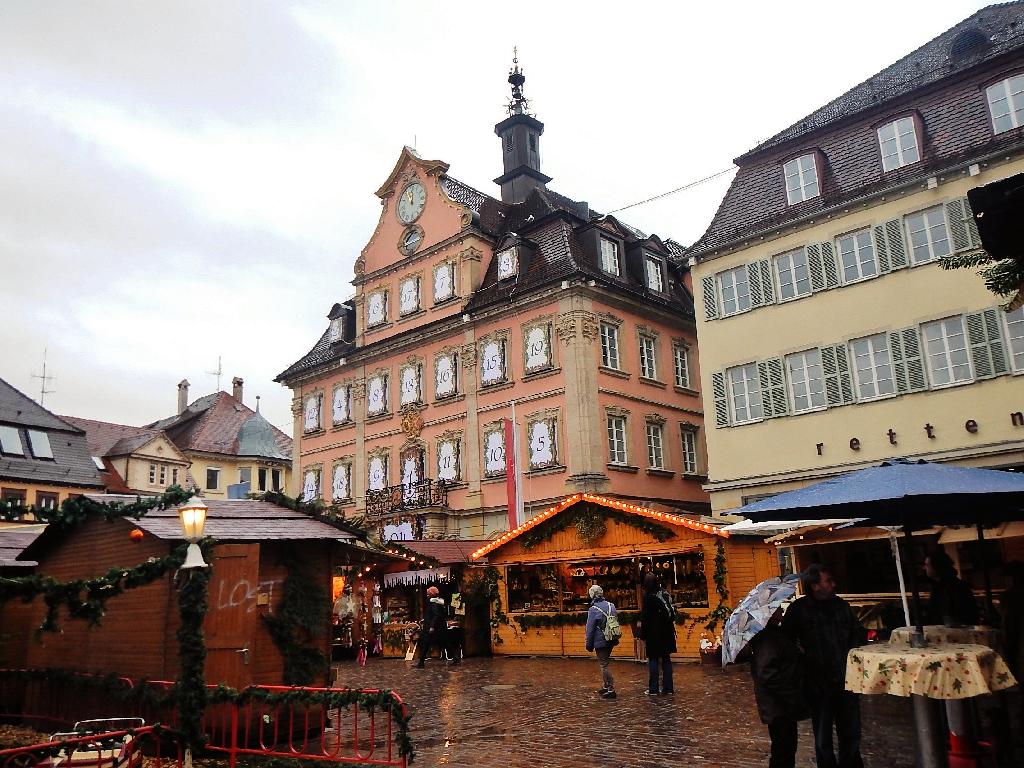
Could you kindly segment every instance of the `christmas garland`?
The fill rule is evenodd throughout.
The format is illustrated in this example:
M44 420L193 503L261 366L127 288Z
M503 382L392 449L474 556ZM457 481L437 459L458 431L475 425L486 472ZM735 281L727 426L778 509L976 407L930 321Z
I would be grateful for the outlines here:
M638 529L660 542L664 542L676 536L675 531L661 524L640 516L626 513L616 509L601 507L599 513L586 504L578 504L572 511L566 510L559 514L521 534L518 539L524 549L528 550L552 538L552 536L575 525L579 536L585 543L592 543L604 533L605 527L597 523L594 518L610 519L622 524Z
M720 622L724 623L732 613L733 609L726 603L729 596L727 584L727 559L724 545L720 539L716 544L715 568L713 578L719 600L717 607L705 614L690 619L688 636L698 623L704 622L704 627L709 631L714 632Z
M462 592L467 606L487 606L489 611L493 645L500 645L504 643L499 630L500 624L509 625L509 617L503 612L499 583L502 579L499 570L493 566L487 566L481 576L465 585Z
M301 566L295 554L289 551L285 557L287 576L284 581L282 597L275 614L261 616L284 660L283 680L285 685L309 685L326 673L329 666L328 659L315 641L323 636L326 631L330 615L330 601L324 588L310 577ZM301 639L304 634L311 642L305 642Z
M61 529L71 528L92 516L101 516L108 522L125 517L138 520L154 509L164 509L182 505L192 497L193 492L185 490L174 484L164 493L156 496L143 498L137 495L135 502L97 502L85 496L80 496L66 499L59 507L51 508L36 506L21 506L9 500L0 500L0 521L13 521L22 520L28 515L34 516L35 520L49 524Z
M112 568L103 575L90 579L80 579L63 582L45 575L36 574L20 577L0 577L0 605L17 598L26 603L32 602L36 597L42 596L47 606L47 612L36 633L59 631L58 618L59 610L63 605L71 618L84 619L92 626L100 624L105 613L108 600L129 590L149 585L182 565L185 560L187 545L183 544L162 558L152 558L132 568ZM206 559L212 553L212 541L206 538L200 545Z
M178 601L180 624L177 634L178 645L179 673L172 695L178 706L178 724L187 746L194 749L200 748L203 742L202 720L207 701L205 677L205 666L206 650L203 626L208 607L209 568L191 568L179 574L183 581L178 592Z
M437 567L441 565L440 561L433 557L419 553L404 546L397 540L386 542L385 546L389 554L393 553L406 558L418 564L421 560L424 566L433 566Z

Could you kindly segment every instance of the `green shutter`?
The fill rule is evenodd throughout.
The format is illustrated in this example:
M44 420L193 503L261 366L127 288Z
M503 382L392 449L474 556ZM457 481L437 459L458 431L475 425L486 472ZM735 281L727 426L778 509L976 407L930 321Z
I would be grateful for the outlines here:
M789 411L783 371L783 360L778 357L757 363L760 382L763 409L765 418L771 418L786 415Z
M974 249L981 247L981 242L973 212L966 197L949 201L945 204L948 224L954 251L957 252Z
M902 220L896 219L885 222L884 226L890 265L890 269L895 270L903 268L908 265L907 251L907 245L904 239Z
M820 350L827 402L829 406L836 406L849 404L854 401L853 386L845 344L822 347Z
M836 288L839 284L839 266L834 251L833 243L830 241L821 243L821 251L826 289Z
M1001 331L998 310L991 308L978 313L969 314L965 316L975 378L987 378L1008 373L1009 366Z
M754 262L746 265L751 303L751 307L760 307L764 302L764 298L762 288L761 274L758 262Z
M970 204L969 199L965 197L963 200L965 219L964 220L969 240L971 241L972 247L981 248L982 244L974 212Z
M873 235L876 259L878 264L878 270L880 274L885 273L890 271L890 263L888 249L886 239L885 229L883 225L878 225L873 227Z
M704 307L705 311L705 319L714 319L719 316L715 278L714 276L708 276L703 278L702 282Z
M712 387L713 391L716 422L716 427L725 427L729 425L728 406L725 381L725 377L723 372L716 372L712 374Z
M888 341L893 367L893 376L897 391L903 393L908 391L907 375L903 352L902 337L900 331L893 331L888 333Z
M770 259L765 259L758 262L759 269L760 269L763 304L775 304L774 282L772 272L772 265Z
M917 326L902 330L902 348L906 371L908 388L909 392L924 391L927 387L927 381L920 337Z
M819 244L811 244L806 247L807 260L811 283L812 292L817 292L825 290L823 266L821 258L821 250Z

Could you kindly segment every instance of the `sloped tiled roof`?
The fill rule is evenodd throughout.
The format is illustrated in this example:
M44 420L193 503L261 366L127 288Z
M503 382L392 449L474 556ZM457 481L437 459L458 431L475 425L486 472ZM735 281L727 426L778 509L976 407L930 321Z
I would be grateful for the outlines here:
M146 427L138 427L62 415L62 419L84 431L86 435L86 441L91 455L96 457L121 456L129 454L161 435L161 431Z
M0 525L0 569L17 568L31 568L38 564L33 561L16 559L42 532L47 527L43 524L34 524L15 523L11 524Z
M0 424L16 425L44 430L58 430L75 433L81 431L76 427L70 424L43 407L2 379L0 379Z
M419 554L435 559L442 565L464 564L472 562L471 557L472 552L488 544L490 540L407 540L399 542L403 547Z
M292 439L228 393L219 392L196 400L180 414L146 425L152 429L162 429L180 450L237 456L249 456L288 461L291 457Z

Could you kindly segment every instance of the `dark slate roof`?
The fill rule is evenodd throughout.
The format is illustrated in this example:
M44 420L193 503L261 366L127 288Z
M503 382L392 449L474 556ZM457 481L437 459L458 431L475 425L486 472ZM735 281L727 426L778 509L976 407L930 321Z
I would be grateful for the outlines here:
M489 543L491 540L408 540L399 542L405 548L422 555L433 558L443 565L463 564L472 562L470 556L472 552Z
M28 483L49 484L93 488L102 488L103 484L98 470L91 457L83 431L59 418L4 381L0 379L0 424L18 428L24 456L0 456L0 479L15 480ZM33 459L27 443L26 429L39 430L47 434L53 455L52 459Z
M47 527L43 524L30 524L18 523L0 527L0 569L13 568L31 568L38 564L34 561L16 559L42 532Z
M196 400L179 414L147 425L150 429L163 430L180 450L238 456L250 456L280 460L290 460L293 440L231 395L222 391Z
M322 365L346 356L355 349L355 345L349 342L341 341L332 344L329 340L329 326L310 351L275 377L276 382L282 382L306 371L314 369Z
M689 252L696 257L764 235L801 219L824 215L866 197L882 195L896 187L917 183L993 155L1024 150L1024 128L993 135L983 88L995 74L1016 71L1024 59L1024 1L986 7L848 93L736 160L739 169L707 230ZM890 115L906 114L909 109L917 112L923 125L922 161L884 174L882 169L876 132L877 123ZM787 204L781 163L802 150L821 152L821 196L791 206Z

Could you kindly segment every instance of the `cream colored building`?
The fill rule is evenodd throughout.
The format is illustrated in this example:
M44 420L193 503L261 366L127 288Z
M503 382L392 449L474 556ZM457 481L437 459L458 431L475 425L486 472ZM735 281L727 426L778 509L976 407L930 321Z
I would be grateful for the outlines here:
M1007 314L977 275L968 270L943 270L941 256L979 250L980 240L966 195L971 189L1024 172L1024 43L1014 32L1024 21L1022 4L1006 4L981 11L738 159L738 172L706 234L689 252L697 295L702 389L708 418L709 489L714 513L727 513L747 502L897 456L997 468L1024 467L1024 309Z

